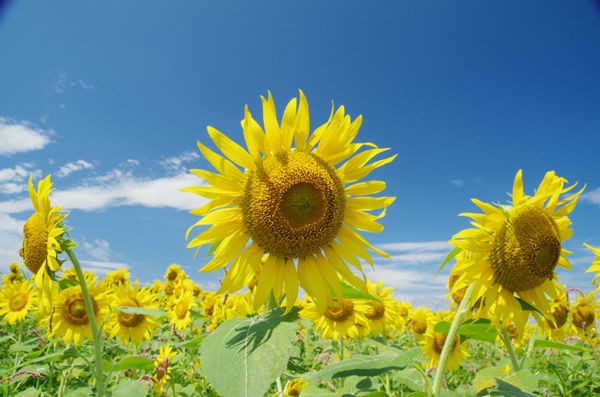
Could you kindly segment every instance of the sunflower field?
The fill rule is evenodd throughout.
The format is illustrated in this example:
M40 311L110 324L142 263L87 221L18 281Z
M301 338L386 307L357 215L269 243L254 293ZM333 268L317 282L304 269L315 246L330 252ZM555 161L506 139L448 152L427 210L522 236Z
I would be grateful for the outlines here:
M0 394L4 396L221 396L225 397L298 396L306 397L465 396L600 396L600 371L598 326L600 249L587 245L595 257L588 270L595 275L588 291L570 288L559 280L555 268L571 269L563 243L573 235L569 216L583 190L549 170L535 189L524 184L522 170L516 173L508 204L488 203L472 198L476 211L463 214L472 226L447 237L453 247L438 271L451 266L447 284L449 310L435 311L398 300L384 282L367 280L362 266L374 266L372 255L388 255L367 241L363 234L382 232L380 221L396 197L383 196L385 181L368 179L370 172L393 162L396 156L370 142L356 141L363 118L352 119L342 107L332 107L328 121L311 130L307 98L301 90L279 117L272 94L262 97L262 124L245 108L241 123L245 147L212 126L208 128L212 148L198 141L199 151L214 169L192 169L200 183L182 190L202 197L204 204L191 212L195 220L186 233L187 247L208 252L200 272L219 272L220 287L216 292L203 289L176 263L166 267L163 279L148 282L131 279L127 268L111 271L102 278L81 268L76 255L78 245L69 237L69 216L50 197L53 187L50 175L36 182L28 180L33 213L23 226L22 264L12 262L0 288Z

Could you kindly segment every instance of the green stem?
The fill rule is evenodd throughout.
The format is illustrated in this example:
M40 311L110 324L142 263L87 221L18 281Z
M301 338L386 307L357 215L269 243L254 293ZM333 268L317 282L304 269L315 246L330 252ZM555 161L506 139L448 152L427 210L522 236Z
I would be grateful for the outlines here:
M433 393L435 397L439 396L440 391L443 378L447 362L455 344L455 340L458 329L463 319L471 307L470 297L474 288L474 283L470 284L465 293L458 308L444 343L440 358L439 364L435 376L433 386Z
M520 367L520 365L515 351L512 345L511 340L506 329L504 328L503 328L500 335L503 342L510 357L513 367L514 372L519 371Z
M96 393L97 397L102 397L104 394L104 378L102 360L102 342L101 335L96 322L96 318L91 298L87 286L84 275L78 260L70 248L66 248L65 251L72 263L77 274L82 292L83 301L87 313L93 339L95 354L95 366L96 388Z
M342 336L340 335L338 339L340 361L343 361L344 359L344 340Z

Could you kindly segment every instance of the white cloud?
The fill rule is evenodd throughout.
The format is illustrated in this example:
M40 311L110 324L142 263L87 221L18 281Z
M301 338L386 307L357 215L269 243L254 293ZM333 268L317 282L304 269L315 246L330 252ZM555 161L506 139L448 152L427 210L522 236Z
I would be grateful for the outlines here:
M113 271L117 269L124 268L131 269L131 267L123 263L119 262L102 261L84 260L80 260L81 265L83 269L91 272L99 276L105 276L108 272Z
M439 251L445 251L449 252L453 247L446 241L427 241L425 242L401 242L378 244L377 247L382 250L391 252L400 251L420 252Z
M203 184L202 180L190 173L182 173L172 176L152 179L144 178L135 178L131 173L118 170L114 170L109 173L90 181L84 185L62 190L55 190L51 196L51 201L62 207L66 211L77 209L87 211L99 210L114 207L133 205L139 205L152 208L167 207L183 210L190 210L206 203L206 199L190 193L181 192L180 188ZM9 213L16 213L31 210L32 206L29 197L18 200L0 201L0 212Z
M0 169L0 193L11 194L16 194L27 190L27 182L29 177L38 178L41 176L41 170L37 169L32 169L34 165L28 163L17 164L14 168L8 168Z
M162 166L168 170L172 171L183 172L187 170L183 166L183 164L191 162L200 158L200 154L196 152L192 151L187 151L178 156L170 157L166 159L159 162Z
M593 204L600 205L600 188L596 188L596 189L585 193L581 195L581 200L589 202Z
M84 160L81 159L74 162L70 162L63 165L59 168L55 174L59 177L65 177L74 172L85 169L90 169L95 167L92 164Z
M22 122L18 123L0 116L0 141L2 144L0 147L0 155L7 155L41 149L51 142L50 138L51 132L39 129L27 122Z
M464 180L454 179L450 181L451 184L458 187L462 186L466 183L465 182Z
M24 222L0 212L0 271L7 273L10 263L15 262L21 263L21 259L18 253L19 250L22 245L22 230Z
M112 253L109 242L105 240L99 239L95 239L92 243L85 241L82 244L82 249L91 256L95 259L106 262L108 262L110 257Z

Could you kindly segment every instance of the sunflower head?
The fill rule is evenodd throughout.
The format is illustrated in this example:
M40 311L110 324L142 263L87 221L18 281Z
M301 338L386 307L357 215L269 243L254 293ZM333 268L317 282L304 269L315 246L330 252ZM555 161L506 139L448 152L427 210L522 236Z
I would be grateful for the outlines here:
M374 264L367 249L382 255L387 255L370 244L356 231L379 232L384 228L378 223L395 197L371 197L385 189L384 181L360 181L372 171L392 161L395 155L373 162L374 157L386 151L374 145L354 142L362 121L361 116L352 121L342 106L333 112L328 121L310 132L308 104L302 92L300 96L291 100L284 109L282 120L278 120L275 104L270 93L263 99L263 127L254 119L246 106L242 125L245 148L211 126L208 133L221 155L198 142L198 147L206 159L218 171L192 170L206 184L183 189L209 199L207 204L191 212L202 217L188 232L198 226L207 228L189 242L188 247L199 248L208 244L213 258L200 270L209 272L228 266L219 293L230 293L249 285L254 294L255 310L265 302L272 290L277 301L285 293L289 311L295 303L300 285L324 312L332 296L341 296L340 278L366 293L365 280L357 276L347 267L350 263L362 273L361 260Z
M477 316L489 318L496 326L505 327L512 321L521 335L530 314L522 308L524 302L533 307L542 315L538 318L551 319L551 299L556 288L555 267L571 268L565 255L571 253L562 248L562 243L572 235L568 215L575 207L578 197L584 191L571 192L576 185L566 186L567 181L553 172L547 172L533 196L524 194L522 172L518 171L514 180L511 205L492 205L475 199L471 200L484 212L460 214L472 218L474 227L462 231L453 236L451 243L462 250L451 273L460 275L450 287L452 295L458 298L466 286L474 284L471 305L477 308Z

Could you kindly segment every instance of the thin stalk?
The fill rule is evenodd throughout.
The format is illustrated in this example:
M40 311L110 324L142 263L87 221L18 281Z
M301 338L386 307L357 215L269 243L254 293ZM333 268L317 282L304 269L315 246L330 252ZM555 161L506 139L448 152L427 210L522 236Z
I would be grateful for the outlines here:
M443 348L441 353L440 360L435 376L433 386L433 395L437 397L439 395L444 374L447 362L452 351L458 329L463 319L471 307L470 297L474 288L474 282L468 287L458 308L454 319L445 340Z
M340 361L343 361L344 359L344 340L342 336L340 335L338 339L339 353Z
M72 263L77 274L82 292L82 295L90 326L93 338L95 358L96 397L102 397L104 394L104 378L102 360L102 342L101 335L96 322L96 318L91 298L87 286L84 275L78 260L73 252L70 248L66 248L65 251Z
M507 330L503 328L500 335L503 342L510 357L513 367L513 369L515 372L520 370L520 365L515 351L513 347L509 336Z

